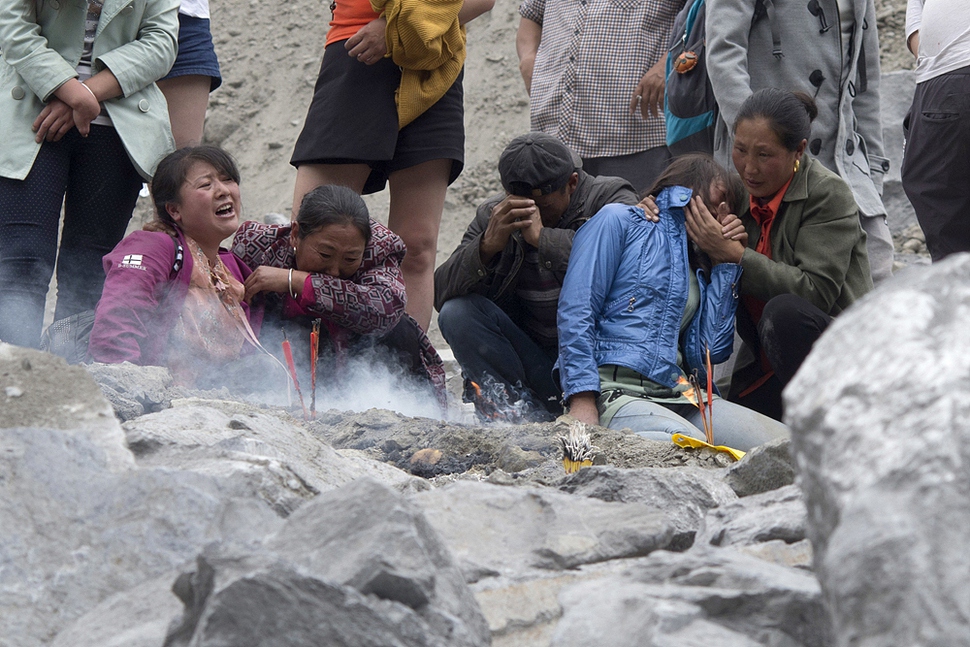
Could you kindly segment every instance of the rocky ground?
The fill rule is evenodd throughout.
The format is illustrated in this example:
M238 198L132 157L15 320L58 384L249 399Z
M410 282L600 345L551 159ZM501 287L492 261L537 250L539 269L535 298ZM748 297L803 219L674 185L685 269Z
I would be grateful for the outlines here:
M901 275L836 323L821 355L813 355L789 396L795 439L758 447L738 462L709 450L688 450L617 431L587 428L597 449L593 466L565 475L556 438L576 424L568 418L542 425L480 425L456 407L445 420L349 405L305 421L297 407L254 405L226 391L194 392L173 386L167 370L126 366L70 367L52 356L0 344L0 647L106 647L319 645L418 645L730 647L931 644L965 645L967 605L961 537L966 537L967 364L968 263L958 260ZM206 138L227 148L240 160L249 217L288 211L293 174L287 163L315 79L329 13L326 2L212 2L214 30L226 82L213 96ZM514 45L515 1L497 0L495 10L470 25L466 82L467 158L465 171L449 192L439 245L439 262L456 244L478 201L499 187L493 163L509 138L528 128L527 99L517 72ZM885 188L901 268L926 262L921 235L899 185L900 123L912 94L911 59L902 46L905 0L876 0L882 47L885 135L894 165ZM386 209L387 196L379 194L368 201L378 219Z
M822 647L968 644L965 536L970 529L968 460L970 349L965 323L970 307L970 255L961 255L898 278L872 293L834 322L785 393L792 437L755 448L739 461L603 429L588 429L597 448L594 465L566 475L556 439L577 423L567 418L543 425L504 426L449 423L379 410L324 412L308 422L297 407L258 406L221 391L194 392L173 386L167 370L126 365L73 367L48 354L0 344L0 639L2 647L285 647L338 646L657 647Z

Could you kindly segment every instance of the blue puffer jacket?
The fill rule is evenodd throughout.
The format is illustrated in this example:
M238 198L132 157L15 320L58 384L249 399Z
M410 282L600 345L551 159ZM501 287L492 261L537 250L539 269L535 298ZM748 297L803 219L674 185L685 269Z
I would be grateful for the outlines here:
M641 208L615 204L605 206L577 232L560 298L558 312L559 344L558 368L565 399L580 392L600 392L598 366L609 364L630 368L661 385L673 387L681 371L677 364L678 346L682 347L686 371L696 370L702 382L706 380L705 349L709 347L713 364L725 361L732 353L735 315L738 298L737 286L742 270L738 264L718 264L712 269L710 283L698 272L701 301L681 344L680 327L688 296L689 267L684 209L691 196L691 189L674 187L663 190L656 199L661 212L659 223L647 221Z

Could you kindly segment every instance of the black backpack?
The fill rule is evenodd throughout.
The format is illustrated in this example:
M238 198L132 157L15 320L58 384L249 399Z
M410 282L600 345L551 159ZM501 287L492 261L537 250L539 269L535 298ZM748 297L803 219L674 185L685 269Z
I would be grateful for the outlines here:
M714 153L714 130L718 114L718 107L708 75L706 61L706 0L689 0L676 17L672 28L666 66L665 111L667 146L673 156L694 152ZM757 0L752 18L752 25L764 16L771 20L773 9L772 0ZM781 41L776 25L772 24L773 55L782 58Z

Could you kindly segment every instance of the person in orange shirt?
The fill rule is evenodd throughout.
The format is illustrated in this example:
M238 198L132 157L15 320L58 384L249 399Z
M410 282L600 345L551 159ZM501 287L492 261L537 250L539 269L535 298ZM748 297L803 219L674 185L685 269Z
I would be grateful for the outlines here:
M290 163L297 167L293 205L294 217L304 194L322 184L343 184L362 194L380 191L389 183L391 195L388 226L405 241L408 251L402 266L408 295L408 311L425 330L430 324L433 299L433 273L438 233L447 187L462 171L464 145L462 73L464 58L464 23L491 9L495 0L467 0L430 4L414 0L388 0L379 14L367 0L341 0L332 4L333 14L321 68L310 107ZM434 77L435 92L415 106L405 81L417 70ZM437 36L426 43L407 31L416 26Z

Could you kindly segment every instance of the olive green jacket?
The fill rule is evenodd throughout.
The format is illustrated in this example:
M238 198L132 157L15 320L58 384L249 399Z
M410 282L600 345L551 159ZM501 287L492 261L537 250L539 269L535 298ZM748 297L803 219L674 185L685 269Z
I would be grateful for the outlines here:
M70 79L77 77L76 68L82 54L84 27L88 3L84 0L0 0L0 110L0 176L15 179L25 179L41 146L34 141L31 125L57 89ZM168 73L176 59L179 0L104 0L93 48L93 74L107 68L116 76L123 94L103 104L133 163L143 177L150 178L158 162L174 148L166 101L154 82Z
M839 177L814 159L805 156L785 195L771 230L771 259L754 251L760 237L760 227L747 209L741 217L749 237L741 262L743 270L740 293L766 301L781 294L792 294L800 296L830 315L835 316L873 288L865 243L866 236L860 225L857 205L847 184Z
M829 315L836 316L873 288L866 248L866 236L860 225L858 208L848 185L837 175L806 154L787 191L771 229L771 259L754 250L760 237L760 227L747 209L741 217L749 237L741 262L743 270L739 292L766 302L777 295L792 294L801 297ZM756 357L757 339L743 331L753 331L744 306L738 308L738 331L747 346L739 354L735 370L736 381ZM732 393L739 385L732 383Z

